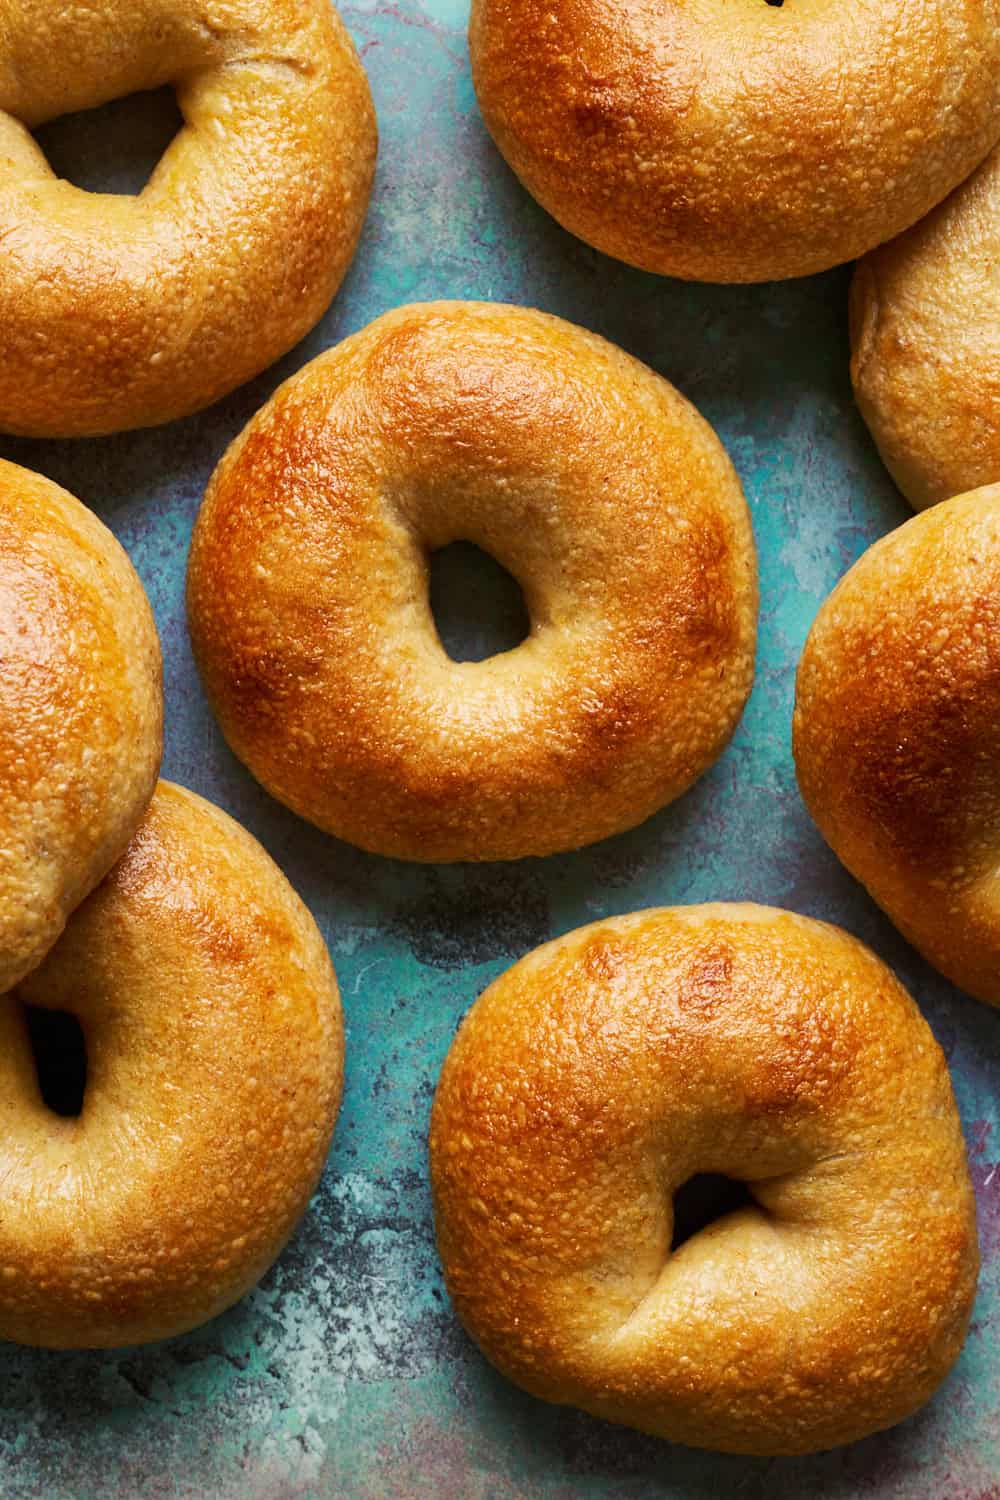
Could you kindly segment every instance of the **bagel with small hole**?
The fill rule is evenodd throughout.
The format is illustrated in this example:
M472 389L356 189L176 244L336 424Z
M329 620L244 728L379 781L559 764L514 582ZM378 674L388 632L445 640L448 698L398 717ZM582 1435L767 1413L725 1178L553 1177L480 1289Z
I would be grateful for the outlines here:
M913 1001L873 953L836 928L772 908L718 904L648 911L597 922L536 949L493 983L466 1015L445 1061L433 1106L430 1151L436 1232L448 1290L465 1328L504 1375L534 1395L680 1443L747 1455L803 1454L853 1441L902 1420L932 1395L961 1350L973 1305L978 1264L975 1206L961 1129L944 1057ZM699 1174L721 1174L747 1184L751 1202L672 1248L674 1194Z

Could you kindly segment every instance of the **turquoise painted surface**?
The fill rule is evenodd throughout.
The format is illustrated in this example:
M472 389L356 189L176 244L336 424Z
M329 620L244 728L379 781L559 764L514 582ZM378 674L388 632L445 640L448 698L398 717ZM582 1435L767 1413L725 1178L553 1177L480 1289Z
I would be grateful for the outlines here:
M284 363L210 412L164 431L80 444L0 443L4 455L47 472L89 502L127 544L153 600L167 655L167 774L221 802L259 836L308 900L329 941L344 990L349 1045L344 1108L323 1185L293 1244L256 1294L207 1329L163 1347L105 1355L55 1355L0 1348L0 1494L7 1500L161 1500L427 1496L697 1500L722 1494L985 1500L1000 1498L1000 1017L955 993L913 955L823 847L798 801L788 746L794 664L819 601L865 545L907 517L853 409L847 376L844 272L801 283L739 290L669 284L613 264L564 235L518 188L484 134L468 76L462 3L409 0L346 10L372 80L383 138L376 195L359 255L333 311ZM754 513L763 581L760 656L755 693L733 744L711 773L679 803L636 832L577 855L488 869L414 869L368 857L317 834L269 801L227 753L198 687L185 636L181 594L189 532L206 479L227 442L280 380L320 350L400 301L439 296L506 299L538 305L603 332L671 378L716 425L742 475ZM425 1134L434 1081L458 1020L484 984L530 946L604 913L713 897L771 901L838 921L873 945L916 993L951 1061L978 1187L985 1266L974 1328L958 1369L930 1408L890 1434L812 1460L746 1461L681 1450L528 1399L491 1372L454 1324L438 1276L426 1183ZM133 187L170 120L160 101L47 131L46 147L90 186Z

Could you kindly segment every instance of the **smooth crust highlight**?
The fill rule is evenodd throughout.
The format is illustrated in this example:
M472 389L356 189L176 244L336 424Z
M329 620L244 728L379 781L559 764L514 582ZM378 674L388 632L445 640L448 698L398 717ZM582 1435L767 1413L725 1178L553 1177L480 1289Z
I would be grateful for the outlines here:
M430 1145L436 1228L448 1288L462 1322L493 1364L530 1393L679 1442L738 1454L805 1454L858 1439L903 1419L931 1395L959 1354L971 1314L978 1268L975 1208L960 1125L943 1056L911 998L871 952L840 930L784 912L742 904L655 910L595 923L537 949L490 986L467 1015L446 1059L433 1108ZM746 1182L756 1202L710 1225L672 1252L672 1196L693 1174L723 1173Z
M49 0L0 1L0 429L35 436L85 436L163 423L205 407L270 365L319 321L351 261L365 214L374 169L376 130L368 84L349 35L328 0L112 0L69 6ZM49 119L166 83L174 84L185 123L138 198L91 194L55 178L29 130Z
M888 469L911 504L919 510L950 497L1000 481L1000 147L943 204L907 234L867 256L857 269L851 291L852 378L858 403Z
M997 875L1000 840L1000 484L938 504L872 546L843 578L817 615L798 668L793 744L799 784L807 806L829 845L915 947L953 982L980 999L1000 1006L1000 888Z
M649 271L698 281L755 282L811 274L856 257L919 220L978 164L1000 137L1000 14L995 0L899 0L866 7L833 7L825 0L791 0L780 8L754 0L720 6L715 0L473 0L469 37L474 83L485 122L507 161L529 191L565 228L599 250Z
M438 302L393 311L315 361L284 386L231 447L211 481L194 533L187 586L192 642L208 695L232 748L273 795L321 827L371 851L418 861L496 860L577 847L637 824L682 791L721 753L751 689L756 621L756 561L747 508L735 473L711 428L668 383L606 341L546 314L501 305ZM427 554L459 538L482 545L521 582L532 622L530 637L515 649L479 663L455 663L440 646L428 600Z
M115 1347L170 1337L211 1319L244 1294L263 1274L289 1237L320 1176L339 1107L344 1053L339 995L326 948L308 912L258 843L222 812L188 791L160 782L149 812L119 865L74 916L48 960L0 1006L0 1338L55 1348ZM74 1012L86 1034L89 1073L83 1111L78 1119L56 1117L41 1101L19 1003Z
M0 994L43 959L59 935L70 912L106 874L134 832L153 794L162 751L162 677L159 641L146 594L126 554L111 532L73 496L40 475L0 460Z

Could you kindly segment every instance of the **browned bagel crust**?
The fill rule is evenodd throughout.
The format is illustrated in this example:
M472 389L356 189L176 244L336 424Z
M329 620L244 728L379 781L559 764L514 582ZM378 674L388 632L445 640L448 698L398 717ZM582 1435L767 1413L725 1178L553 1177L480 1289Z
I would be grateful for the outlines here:
M997 888L997 848L1000 835L1000 484L943 502L874 544L844 577L816 617L798 668L793 747L802 797L829 845L916 948L954 982L978 998L1000 1006L1000 895Z
M55 1348L114 1347L170 1337L214 1317L244 1294L274 1261L307 1204L326 1157L341 1095L343 1043L339 995L326 948L309 913L258 843L217 808L179 787L160 782L149 812L119 865L73 917L45 964L0 1004L0 1338ZM86 1033L89 1073L82 1116L66 1120L47 1111L40 1098L18 1001L76 1013Z
M606 253L647 270L700 281L753 282L810 274L856 257L918 221L978 164L1000 137L1000 11L995 0L897 0L872 6L833 7L825 0L791 0L780 8L755 0L726 5L706 0L473 0L469 35L474 83L486 124L506 159L528 190L565 228Z
M446 1059L433 1109L430 1144L436 1227L449 1292L468 1331L505 1375L537 1396L691 1445L754 1454L806 1453L859 1438L901 1420L929 1397L958 1356L972 1310L978 1266L975 1205L945 1059L912 1000L872 953L838 929L770 908L716 905L651 911L595 923L537 949L490 986L466 1017ZM710 1225L671 1253L673 1193L699 1171L745 1179L757 1203Z
M440 303L406 307L386 315L292 377L235 442L212 479L194 533L187 588L192 641L209 697L232 748L273 795L323 828L375 852L416 860L504 859L574 847L632 826L675 797L719 754L737 722L752 681L756 610L756 561L747 509L735 473L712 430L669 384L604 340L542 313L494 304ZM437 638L427 592L427 552L460 538L480 543L521 581L532 620L531 636L515 650L478 663L454 663Z
M375 168L376 129L368 85L350 37L328 0L100 0L80 6L45 0L0 0L0 429L38 436L84 436L163 423L206 406L268 366L316 324L337 289L355 250ZM90 194L55 178L28 130L52 117L165 83L174 83L185 124L137 198Z
M0 994L40 961L59 935L70 912L106 874L134 832L153 793L162 750L162 696L159 640L147 598L126 554L109 530L75 498L42 476L0 460Z
M918 509L1000 480L1000 147L942 205L909 232L865 258L858 267L851 288L852 377L858 404L888 468L910 503Z

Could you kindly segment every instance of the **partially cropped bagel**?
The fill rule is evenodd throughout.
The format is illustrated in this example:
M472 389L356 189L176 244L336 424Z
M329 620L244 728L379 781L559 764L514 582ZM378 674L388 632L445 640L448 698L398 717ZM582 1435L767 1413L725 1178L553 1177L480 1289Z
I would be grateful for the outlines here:
M251 422L214 474L194 532L187 589L192 640L207 692L231 746L272 794L321 827L372 851L415 860L499 860L575 847L633 826L683 791L719 754L735 726L751 686L756 624L756 561L747 509L736 474L711 428L671 386L618 348L557 318L515 307L474 302L407 306L384 316L299 372ZM533 627L518 648L482 662L453 662L438 638L428 600L427 554L459 538L479 543L521 581Z
M433 1108L430 1148L437 1235L449 1292L468 1331L503 1373L533 1394L678 1442L738 1453L795 1455L849 1442L903 1419L931 1395L959 1354L972 1309L978 1266L975 1208L958 1116L943 1055L913 1001L872 953L840 930L784 912L742 904L647 911L595 923L535 950L490 986L467 1015L446 1059ZM744 1181L751 1201L672 1249L674 1195L686 1181L706 1172Z
M473 0L469 38L474 83L484 119L499 148L528 190L564 227L598 249L651 272L704 281L756 282L810 274L856 257L919 220L973 169L1000 138L1000 11L996 0L879 0L870 6L832 5L823 0L721 4L716 0L663 0L654 6L621 0Z
M855 563L820 610L805 645L798 671L794 727L794 750L801 794L827 842L911 942L951 980L982 1000L1000 1006L1000 522L1000 484L942 502L876 543Z
M46 963L0 1004L0 1338L56 1348L113 1347L165 1338L202 1323L228 1307L256 1282L278 1254L307 1204L323 1166L340 1104L343 1047L339 994L327 951L311 916L258 843L221 811L189 792L161 782L145 819L119 865L74 916ZM41 1100L22 1006L72 1012L85 1034L88 1072L82 1113L74 1119L54 1115Z
M161 651L148 599L125 553L108 529L77 500L46 478L0 460L0 993L42 960L72 910L111 868L136 828L153 793L162 747Z
M83 436L162 423L204 407L262 370L297 342L319 319L339 285L356 247L373 175L376 133L367 81L350 38L328 0L99 0L69 6L52 0L0 0L0 430L40 436ZM185 122L143 191L136 198L87 193L54 176L29 130L57 116L171 82Z
M858 403L886 464L904 494L917 509L1000 480L1000 151L997 147L982 166L934 212L906 234L865 258L857 268L851 293L852 375Z

